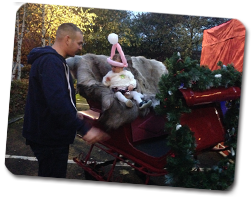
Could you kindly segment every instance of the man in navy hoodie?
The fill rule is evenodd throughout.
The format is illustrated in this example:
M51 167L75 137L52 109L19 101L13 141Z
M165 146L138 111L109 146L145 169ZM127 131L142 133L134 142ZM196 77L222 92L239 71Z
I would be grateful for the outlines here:
M65 60L66 57L75 55L82 49L83 41L83 33L78 27L71 23L61 24L56 33L56 37L55 42L52 47L48 46L44 47L34 48L28 56L28 63L32 65L29 78L29 87L25 111L23 130L23 135L26 139L27 143L31 148L38 161L39 165L38 176L63 178L66 177L67 164L69 149L69 144L73 144L77 132L86 141L91 144L108 139L108 135L99 129L91 126L83 121L78 114L75 105L75 96L72 78Z

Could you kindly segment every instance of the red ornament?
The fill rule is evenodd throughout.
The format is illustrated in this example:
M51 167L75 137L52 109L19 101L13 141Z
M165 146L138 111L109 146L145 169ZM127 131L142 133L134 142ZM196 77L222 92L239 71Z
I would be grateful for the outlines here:
M171 154L170 152L170 156L174 158L175 156L176 155L172 152Z

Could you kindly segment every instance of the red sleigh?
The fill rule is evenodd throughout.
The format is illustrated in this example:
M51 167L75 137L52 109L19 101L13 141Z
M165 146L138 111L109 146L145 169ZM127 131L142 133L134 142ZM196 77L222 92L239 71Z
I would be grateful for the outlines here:
M169 155L170 148L166 144L166 138L169 138L167 134L164 130L164 125L167 120L163 117L155 114L153 109L146 117L139 117L131 123L122 126L115 130L110 131L109 133L111 137L108 141L91 145L88 153L81 153L78 157L74 157L74 161L96 180L103 181L113 181L113 173L117 162L122 161L142 173L146 176L145 183L147 184L151 176L160 176L168 174L165 168L167 158ZM204 91L193 91L189 89L180 89L181 92L187 104L191 109L191 113L187 113L182 115L180 120L182 125L188 125L193 132L194 132L197 145L196 149L196 153L202 152L204 150L211 149L221 142L225 141L225 130L222 124L222 120L223 114L219 102L224 101L238 99L240 96L240 88L236 87L231 87L229 88L215 88ZM99 127L99 118L101 113L99 105L87 99L90 106L90 110L82 111L86 121L87 121ZM111 160L100 163L91 160L92 156L92 150L96 147L104 151L113 157L113 160ZM102 167L110 165L109 171L104 173Z
M137 117L133 122L126 124L115 130L109 132L111 137L108 141L92 145L88 153L82 153L73 160L88 173L96 179L100 181L111 181L113 177L113 173L117 162L122 161L134 168L139 172L143 173L146 177L145 183L147 184L151 176L160 176L168 174L165 168L167 164L167 157L169 157L170 149L166 144L166 138L169 134L164 131L164 126L167 121L165 117L156 115L153 108L148 115L144 117ZM189 89L180 89L186 103L191 109L191 113L186 113L181 116L180 121L181 125L188 125L194 133L197 145L195 155L207 150L213 150L218 151L228 149L226 148L215 148L218 144L225 141L225 130L223 124L223 112L220 103L225 101L238 99L241 95L241 91L239 87L232 87L228 88L215 88L203 91L193 91ZM239 19L234 18L226 23L204 31L203 37L201 58L200 65L208 65L211 70L216 70L218 60L224 64L233 63L238 71L242 72L243 68L243 60L246 28ZM100 104L95 103L88 98L86 98L91 109L82 112L85 120L99 127L99 119L102 114ZM94 147L98 147L115 158L100 164L94 161L90 164L91 155ZM112 165L107 173L101 171L103 166Z

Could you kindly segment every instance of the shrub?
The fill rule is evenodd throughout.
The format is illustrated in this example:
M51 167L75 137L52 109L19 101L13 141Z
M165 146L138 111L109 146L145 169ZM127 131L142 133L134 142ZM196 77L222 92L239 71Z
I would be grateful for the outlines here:
M21 75L22 79L29 79L29 75L31 67L31 65L26 65L22 68L21 73L22 71Z
M27 79L26 79L19 80L15 80L11 82L10 100L9 107L9 117L14 117L15 115L24 114L24 110L26 102L26 97L28 90L28 85L29 81Z

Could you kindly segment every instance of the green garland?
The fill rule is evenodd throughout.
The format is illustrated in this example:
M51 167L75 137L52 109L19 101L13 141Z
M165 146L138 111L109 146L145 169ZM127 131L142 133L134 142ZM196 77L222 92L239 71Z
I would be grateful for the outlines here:
M235 69L232 64L224 65L219 61L220 70L211 71L207 66L201 66L194 60L187 58L183 61L178 53L173 55L170 59L166 59L165 64L170 74L163 75L159 83L159 93L155 96L160 101L160 105L155 107L156 112L162 115L166 115L168 121L165 126L166 130L169 131L169 135L167 139L167 144L171 147L171 151L170 155L167 159L167 165L166 167L169 174L166 177L166 181L167 185L181 187L225 190L234 182L235 158L238 128L239 110L239 100L231 101L227 101L226 105L228 109L225 115L223 123L224 127L226 130L227 141L225 143L226 146L230 146L232 149L232 153L219 163L218 166L215 166L210 169L203 169L203 171L192 171L192 168L199 167L199 162L194 157L196 145L193 133L188 126L180 126L180 120L181 114L190 112L190 108L187 106L179 88L190 88L193 90L205 90L214 87L225 87L236 86L241 87L241 82L242 74ZM234 163L229 163L231 158Z

